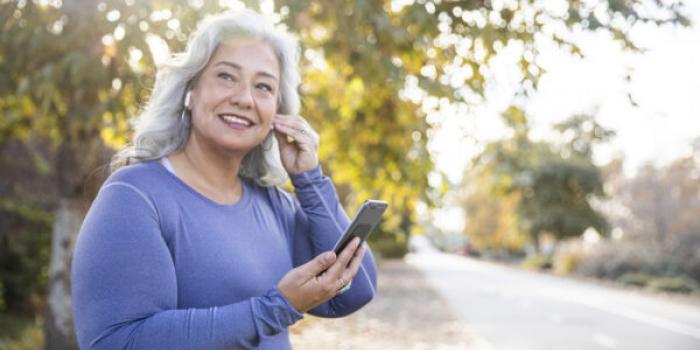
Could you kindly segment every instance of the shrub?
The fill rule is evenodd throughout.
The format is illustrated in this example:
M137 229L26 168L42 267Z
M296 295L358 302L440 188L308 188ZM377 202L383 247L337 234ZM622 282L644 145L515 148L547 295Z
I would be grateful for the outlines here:
M38 310L38 305L34 305L32 301L37 295L43 298L46 294L46 288L48 280L46 274L48 270L50 249L50 227L46 227L41 230L34 230L29 224L22 228L16 228L9 232L0 232L0 311L32 312ZM0 210L0 221L4 213Z
M0 349L7 350L23 350L44 349L43 320L38 317L19 316L5 313L0 315Z
M617 281L628 285L632 285L640 287L646 287L649 283L654 277L650 275L642 273L626 273L617 279Z
M574 272L585 258L585 255L583 251L579 249L572 249L570 250L562 251L555 254L552 260L553 269L556 273L561 274L568 274Z
M585 275L614 280L630 285L640 286L662 291L682 293L700 292L700 281L696 277L700 267L700 253L697 252L698 242L693 240L684 241L685 245L678 244L668 245L660 244L652 240L630 240L632 241L611 242L597 246L595 252L586 257L577 268L577 272Z
M667 254L659 247L630 241L631 242L618 242L596 245L596 250L588 256L581 262L577 268L577 272L585 275L614 280L616 280L628 273L642 273L657 276L678 275L681 271L674 256Z
M382 258L401 258L406 255L408 251L408 247L405 242L401 242L397 240L390 237L382 237L382 238L369 241L369 244L375 254Z
M521 266L528 269L543 270L551 269L552 265L551 258L547 256L539 255L534 255L527 258L521 262Z
M676 276L674 277L661 277L652 279L648 285L651 289L663 291L682 293L688 293L700 291L700 287L697 282L685 276Z

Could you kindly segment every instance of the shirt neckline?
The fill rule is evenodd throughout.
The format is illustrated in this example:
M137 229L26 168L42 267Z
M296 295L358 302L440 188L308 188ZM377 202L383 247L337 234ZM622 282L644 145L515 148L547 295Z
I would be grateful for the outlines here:
M211 199L190 186L177 176L172 165L172 164L166 156L155 162L158 169L180 186L184 188L185 190L209 205L214 207L228 209L245 208L249 205L251 193L251 188L245 179L239 178L242 182L242 192L241 196L237 202L230 204L225 204L219 203Z

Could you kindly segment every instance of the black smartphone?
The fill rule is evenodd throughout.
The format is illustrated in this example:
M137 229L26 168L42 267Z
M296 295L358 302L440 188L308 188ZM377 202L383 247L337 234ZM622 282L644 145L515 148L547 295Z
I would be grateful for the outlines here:
M334 248L334 252L339 255L349 242L350 243L354 237L360 237L361 243L365 241L373 230L376 228L381 221L381 218L388 206L386 202L378 200L366 200L361 207L345 232L337 242Z

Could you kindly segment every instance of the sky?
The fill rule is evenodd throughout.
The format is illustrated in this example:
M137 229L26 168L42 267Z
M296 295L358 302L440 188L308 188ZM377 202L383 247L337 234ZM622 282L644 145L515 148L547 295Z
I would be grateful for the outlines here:
M625 52L620 45L602 33L580 35L575 38L585 55L583 59L566 54L554 47L542 47L538 61L545 70L536 93L524 104L532 125L532 138L553 140L552 125L578 113L591 113L602 126L616 131L617 135L609 144L596 148L594 157L597 164L601 165L616 157L624 156L626 174L631 175L646 162L662 165L691 153L691 141L700 137L700 107L696 104L700 97L700 25L695 24L690 28L658 27L654 25L635 26L630 35L632 40L647 51L640 53ZM519 74L513 60L519 50L506 50L503 56L496 59L485 103L466 110L455 107L445 108L439 118L441 126L433 134L429 145L438 169L446 174L450 182L458 183L472 156L479 153L483 143L507 136L499 115L511 103L518 86ZM687 1L690 19L700 23L700 1ZM631 69L632 78L628 83L624 78ZM629 100L629 93L638 105L634 107Z
M642 25L634 27L630 33L633 42L647 51L640 53L625 52L620 45L601 33L580 35L575 38L584 53L583 59L566 54L553 47L543 47L537 61L545 68L537 92L523 105L532 124L532 138L540 140L554 140L552 125L578 113L592 114L601 125L618 133L610 143L594 148L594 161L601 166L616 157L625 157L625 174L632 177L638 168L649 161L660 166L690 154L692 141L700 137L700 13L700 1L687 1L687 12L694 24L687 29L668 26ZM444 173L451 184L458 184L472 157L479 153L483 143L508 136L499 116L514 100L520 74L513 60L520 52L516 49L509 53L507 48L502 57L497 57L484 104L467 108L451 106L443 109L439 116L432 116L442 125L433 132L428 145L438 170ZM448 198L444 207L432 212L436 225L446 231L461 232L465 220L462 209L451 205ZM440 176L434 175L429 178L434 186L441 184ZM631 69L632 77L628 83L624 78ZM630 104L628 93L638 105Z

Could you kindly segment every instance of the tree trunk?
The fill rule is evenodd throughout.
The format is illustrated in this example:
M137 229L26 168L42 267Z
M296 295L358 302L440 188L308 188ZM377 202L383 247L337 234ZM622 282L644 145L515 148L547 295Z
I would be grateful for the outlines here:
M540 255L542 250L541 245L540 234L535 232L532 236L532 241L531 239L533 251L534 256L538 256Z
M45 321L45 350L67 350L78 349L74 331L72 311L70 280L70 271L73 246L83 219L83 212L80 200L75 198L62 198L59 202L54 219L52 231L51 258L49 269L49 291Z

